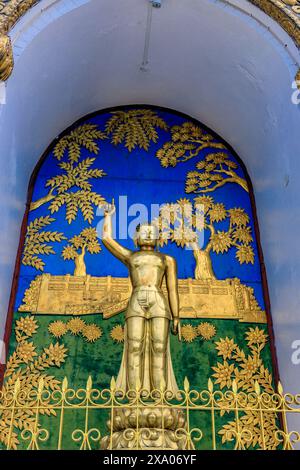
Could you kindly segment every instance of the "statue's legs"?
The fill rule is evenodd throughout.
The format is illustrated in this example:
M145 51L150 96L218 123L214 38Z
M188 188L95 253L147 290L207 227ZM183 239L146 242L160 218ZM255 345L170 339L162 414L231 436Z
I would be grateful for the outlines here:
M169 325L170 321L166 318L157 317L151 319L151 377L152 387L159 390L161 388L162 378L165 384L167 384L167 364L166 360L168 340L169 334Z
M143 352L145 332L145 319L142 317L131 317L126 320L127 330L127 371L128 389L134 390L136 388L137 380L139 379L141 385L143 381Z

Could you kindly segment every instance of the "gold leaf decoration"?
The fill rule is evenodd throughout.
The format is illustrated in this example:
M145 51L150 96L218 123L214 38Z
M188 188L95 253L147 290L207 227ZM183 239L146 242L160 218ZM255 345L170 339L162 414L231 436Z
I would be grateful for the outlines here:
M159 136L156 129L168 130L168 127L164 120L154 111L147 109L132 109L128 111L112 111L112 117L106 122L106 131L108 135L111 135L111 140L114 145L117 145L123 143L128 150L130 152L136 148L148 150L151 142L157 142Z
M232 249L236 250L235 255L237 260L240 264L247 263L254 264L255 255L252 244L253 240L251 229L249 216L243 208L233 208L227 209L223 203L215 202L214 197L205 195L195 197L192 201L186 198L179 199L174 203L165 204L160 208L159 217L155 219L151 222L157 227L159 234L158 245L163 246L170 242L176 243L177 246L192 248L196 262L195 279L215 279L210 254L212 252L224 254ZM203 230L208 232L209 238L204 247L203 241L200 235ZM217 230L217 223L227 221L227 229L221 230Z
M30 394L36 393L40 384L42 379L43 384L43 388L50 391L59 390L61 386L60 381L45 372L53 367L61 367L67 356L67 350L64 345L54 344L44 347L41 353L37 353L37 348L33 341L27 341L36 334L38 327L38 321L31 316L27 316L17 320L15 327L17 346L15 350L10 356L7 362L4 378L3 393L7 396L14 393L16 389L22 390L23 396L19 396L18 400L22 403L22 408L17 408L14 412L13 421L10 409L0 411L0 442L5 445L13 449L17 449L19 442L19 433L25 429L31 429L35 422L35 417L33 412L30 408L30 402L25 406L27 402L23 400L30 400ZM56 411L50 406L49 400L45 399L44 402L45 406L40 410L40 414L49 416L56 415Z
M191 122L185 122L181 125L176 125L171 128L171 141L165 143L162 148L158 150L156 155L164 168L170 167L175 167L178 163L187 161L199 155L201 151L208 148L215 149L227 149L224 145L216 140L212 135L205 131L199 126Z
M61 338L63 336L67 333L68 329L65 323L61 321L57 321L50 323L50 325L48 326L48 330L53 336L57 338Z
M60 320L49 323L48 331L56 338L60 338L68 333L68 332L76 336L80 335L85 341L90 342L94 342L101 338L103 332L100 327L93 323L87 323L79 317L75 317L66 322Z
M194 341L197 337L198 336L197 331L197 329L190 324L186 324L181 327L181 331L182 337L184 341L190 343Z
M22 265L31 266L38 270L42 271L44 270L45 262L37 255L46 255L55 254L53 247L48 243L55 242L60 242L65 239L64 234L56 231L43 231L42 229L56 220L48 216L42 216L34 220L28 225L24 244L22 260Z
M61 160L67 151L68 155L68 158L71 163L77 162L79 160L81 152L81 147L86 148L90 153L98 154L99 150L99 147L96 141L100 139L102 140L108 137L103 132L99 130L96 124L86 123L74 129L68 134L62 137L59 141L55 146L53 152L54 156L59 160Z
M218 188L223 186L228 183L234 183L239 185L247 192L249 192L247 181L241 176L237 172L238 165L232 160L230 158L229 154L222 152L218 152L214 153L210 153L205 156L204 160L199 161L196 165L196 170L191 171L187 174L186 187L186 193L205 193L214 191Z
M273 381L272 375L262 362L261 353L267 342L267 336L264 330L257 327L248 329L245 336L249 352L246 352L238 346L232 338L222 338L215 343L219 356L222 356L224 362L218 362L212 368L214 372L212 375L215 385L219 385L220 389L231 389L235 388L236 392L257 393L257 389L261 393L274 394ZM229 442L234 435L239 432L242 447L275 450L279 444L276 434L278 427L277 417L275 411L265 412L261 417L259 410L250 408L242 412L238 421L231 421L224 425L218 434L222 437L222 444ZM226 407L231 399L231 395L223 394L223 403L219 404L225 409L221 411L222 417L225 413ZM270 409L273 405L271 399L269 403ZM264 436L262 436L261 426L263 426ZM267 406L267 401L265 401L263 406ZM246 438L250 434L251 438Z
M82 334L84 338L85 338L87 342L94 342L99 339L100 339L103 333L102 329L95 324L86 324L82 331Z
M86 251L92 254L96 254L100 253L101 249L99 242L97 233L96 228L91 227L87 227L78 235L73 236L69 241L69 244L64 248L62 252L62 256L64 260L75 260L75 267L74 276L85 276L86 272L85 259L84 259Z
M197 327L197 333L202 339L207 341L213 338L216 334L216 330L215 326L210 323L206 322L201 322Z
M104 198L98 194L92 191L92 186L89 180L95 178L102 178L106 174L100 169L90 167L95 163L95 158L87 158L76 165L68 162L62 162L58 165L65 173L50 178L46 183L46 187L50 187L49 193L45 196L31 203L30 210L34 210L46 203L50 202L49 209L52 214L58 211L62 206L66 205L66 220L70 223L76 219L78 210L82 212L84 219L91 223L94 217L94 212L93 205L98 206L104 202ZM69 192L72 188L77 188L73 191Z
M120 343L124 342L124 330L123 326L119 324L113 327L110 333L110 338L111 336L112 340L118 343Z

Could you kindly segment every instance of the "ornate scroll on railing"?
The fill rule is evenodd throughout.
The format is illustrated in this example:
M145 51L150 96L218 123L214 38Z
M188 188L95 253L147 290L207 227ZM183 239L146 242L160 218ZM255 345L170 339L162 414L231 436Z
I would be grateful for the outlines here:
M109 388L100 390L93 387L92 378L88 379L85 388L77 389L69 388L66 377L58 390L52 391L43 379L38 382L36 390L27 391L22 388L18 379L13 391L6 391L4 387L0 393L0 421L7 423L6 428L1 428L3 449L11 450L16 449L38 450L47 449L78 449L83 450L100 449L181 449L227 449L244 450L249 448L256 449L274 449L291 450L300 439L300 431L289 431L288 426L288 415L297 414L300 428L300 395L285 394L280 384L277 392L272 395L262 392L257 382L253 393L246 393L240 390L237 382L233 382L232 389L227 391L215 390L210 379L206 390L190 390L189 380L185 379L184 388L175 395L165 390L164 383L160 389L149 393L141 389L139 384L132 390L126 393L116 389L116 384L113 377ZM17 434L15 427L24 414L28 415L24 426Z

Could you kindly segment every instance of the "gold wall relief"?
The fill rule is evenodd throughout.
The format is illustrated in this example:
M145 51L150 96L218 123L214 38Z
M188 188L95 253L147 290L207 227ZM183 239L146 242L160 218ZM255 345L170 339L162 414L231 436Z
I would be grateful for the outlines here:
M101 249L98 239L97 233L95 228L89 227L82 230L82 232L78 235L76 235L69 240L69 244L64 248L62 252L62 256L64 260L74 260L75 265L74 276L86 276L85 253L87 252L91 254L96 254L100 253Z
M19 309L20 312L30 312L34 314L81 315L99 313L103 314L103 318L109 318L125 310L131 293L131 284L129 278L125 278L81 276L53 276L49 274L42 274L32 281L24 296L23 303ZM259 306L254 294L253 289L242 284L238 278L222 280L212 279L201 280L191 279L179 279L180 313L180 318L196 318L235 319L242 322L251 322L266 323L266 314ZM166 296L166 289L164 285L164 292Z
M31 201L30 208L32 212L45 204L50 203L49 208L51 214L56 213L61 207L66 206L66 219L69 224L75 220L79 210L82 212L84 219L91 223L94 217L93 205L98 206L104 202L104 198L92 190L91 179L100 178L106 175L102 169L92 168L96 158L87 158L79 162L82 147L97 155L100 150L96 139L106 139L105 134L97 128L97 125L88 123L77 127L68 134L62 137L55 146L53 152L54 156L59 162L60 173L48 179L45 186L49 189L47 194L35 201ZM67 160L61 161L67 155Z
M215 384L222 390L235 388L235 393L256 394L264 393L269 394L269 398L274 395L273 380L272 375L264 365L261 354L266 344L268 339L263 329L256 327L248 330L245 336L248 352L238 346L232 338L223 338L215 342L216 349L223 362L219 362L212 367L213 371L212 378ZM276 413L272 411L261 416L259 410L250 408L240 415L238 421L228 421L219 432L223 443L230 441L237 431L241 434L241 446L245 448L256 446L261 449L276 450L280 442L276 437L276 431L278 431L278 419ZM221 411L221 416L227 415L226 408L234 399L232 395L224 393L222 405L225 411ZM273 404L272 399L265 402L266 408L272 408ZM262 435L261 426L263 426L264 431L264 435Z
M64 239L66 239L62 233L55 231L46 231L42 229L51 224L55 219L48 216L42 216L35 219L28 225L24 245L22 261L22 265L31 266L36 269L42 271L44 270L45 262L38 255L45 255L56 254L50 242L60 242Z
M192 249L196 264L195 273L195 279L201 280L208 279L216 279L211 260L211 253L223 254L232 249L235 249L236 258L239 264L254 264L254 260L253 239L250 224L250 218L244 209L238 207L226 209L224 204L215 202L212 197L203 195L195 198L193 202L186 199L181 199L172 204L166 204L161 208L158 219L153 220L159 231L159 242L160 246L164 246L169 242L174 243L182 248L187 247ZM200 235L203 231L209 232L209 240L204 247L199 239ZM228 230L218 230L216 224L223 221L228 221Z
M150 143L158 141L159 135L156 129L161 129L167 131L168 127L164 120L154 111L149 109L133 109L125 112L121 110L112 112L112 117L107 121L105 129L107 133L111 138L112 144L117 145L123 143L129 152L130 152L136 148L144 149L145 151L149 150Z

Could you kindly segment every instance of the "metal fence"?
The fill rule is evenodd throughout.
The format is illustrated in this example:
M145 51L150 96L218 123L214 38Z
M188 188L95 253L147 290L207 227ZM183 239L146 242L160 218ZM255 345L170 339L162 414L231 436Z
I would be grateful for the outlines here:
M13 390L4 388L0 392L0 440L3 449L11 450L21 448L31 450L76 448L81 450L98 449L199 449L203 448L216 450L225 448L238 450L253 449L274 449L292 450L297 442L300 442L300 395L285 394L280 383L276 393L271 395L261 391L259 384L255 383L255 392L247 393L239 390L237 383L233 382L231 390L215 390L210 379L206 390L191 390L189 381L185 379L183 389L176 395L164 390L163 383L160 390L153 390L150 395L137 384L136 389L125 393L116 389L114 377L111 381L110 388L100 390L93 387L92 378L88 379L85 388L75 389L69 387L66 377L55 390L51 390L47 383L42 379L38 382L35 390L27 391L23 389L18 379ZM288 429L288 415L296 414L299 419L298 430L292 431Z

